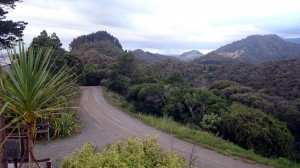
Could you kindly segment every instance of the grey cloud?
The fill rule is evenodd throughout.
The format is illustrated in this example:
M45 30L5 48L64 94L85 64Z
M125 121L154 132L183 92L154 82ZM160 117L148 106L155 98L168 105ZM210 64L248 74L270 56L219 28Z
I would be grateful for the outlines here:
M95 24L103 25L112 27L125 28L131 28L132 22L132 16L141 14L152 13L151 9L147 7L147 4L137 0L130 0L126 1L120 0L109 0L111 1L104 0L96 1L98 0L93 0L88 3L85 1L80 1L76 7L75 5L75 10L76 10L81 14L85 16L85 17L90 23ZM80 4L84 4L85 5L80 5Z
M221 46L222 45L224 45L224 42L210 43L212 42L198 42L192 41L194 42L189 41L185 41L181 39L175 40L171 40L164 38L159 38L161 39L152 40L146 41L148 40L138 41L140 40L135 40L121 41L123 46L126 48L133 49L144 48L163 49L172 49L179 48L177 49L192 48L196 48L211 49L215 49Z

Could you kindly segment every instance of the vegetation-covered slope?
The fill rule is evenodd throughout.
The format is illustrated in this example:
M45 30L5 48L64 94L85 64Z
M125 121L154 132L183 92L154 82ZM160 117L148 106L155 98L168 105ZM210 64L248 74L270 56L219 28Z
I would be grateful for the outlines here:
M154 54L150 52L146 52L140 49L138 49L130 52L134 55L136 59L146 62L150 63L163 61L166 60L173 59L177 59L174 57L169 56L160 54Z
M114 65L116 57L120 55L124 52L120 43L119 44L119 40L105 31L98 31L98 32L80 36L76 38L74 38L70 45L71 51L77 54L84 63L84 68L83 77L80 84L87 85L99 85L101 79L107 79L111 74L111 70Z
M253 35L246 38L221 47L213 52L220 55L224 57L228 57L251 63L256 63L268 61L272 61L283 60L291 58L300 58L300 45L298 44L288 42L276 35Z
M194 62L201 64L225 64L223 63L229 64L237 62L240 62L237 60L232 58L226 57L224 57L215 53L211 52L212 53L209 53L199 58L195 58L195 59L191 61Z
M195 59L203 56L205 54L203 54L197 50L191 50L186 52L185 52L178 56L177 57L182 60L187 61Z
M83 35L73 39L73 40L70 44L70 48L71 50L75 50L80 46L85 43L92 43L96 41L107 41L114 45L115 46L122 50L122 46L117 38L111 35L105 31L100 31L86 35Z
M134 52L146 53L140 50L130 52L122 51L119 47L106 40L99 40L91 42L84 42L76 47L75 52L79 53L84 63L85 85L103 85L112 90L126 96L131 108L139 112L160 116L166 115L181 123L187 124L215 133L247 149L252 149L261 155L276 157L280 156L298 158L299 146L295 145L300 139L300 131L299 122L300 115L299 108L300 78L299 74L300 66L300 61L296 59L290 60L253 64L237 61L237 59L225 57L212 53L193 62L185 62L178 60L165 60L148 64L143 63L134 56ZM277 147L270 150L271 145ZM245 116L250 121L244 121ZM240 128L236 123L241 123ZM103 59L102 55L109 59ZM239 130L233 130L238 126ZM253 128L248 126L253 124ZM91 60L87 59L92 56Z

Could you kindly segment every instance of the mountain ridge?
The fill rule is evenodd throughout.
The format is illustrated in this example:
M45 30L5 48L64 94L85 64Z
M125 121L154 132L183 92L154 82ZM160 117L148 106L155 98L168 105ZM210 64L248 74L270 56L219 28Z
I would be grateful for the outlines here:
M150 63L159 62L171 59L176 59L175 57L161 54L157 53L156 54L146 51L141 50L143 49L135 49L137 50L130 51L135 57L136 59L141 60L145 62Z
M221 47L213 51L212 52L224 57L227 57L240 60L241 61L252 63L258 63L262 62L271 61L284 60L292 58L300 58L300 45L286 41L277 35L272 34L270 35L252 35L245 38L231 43Z

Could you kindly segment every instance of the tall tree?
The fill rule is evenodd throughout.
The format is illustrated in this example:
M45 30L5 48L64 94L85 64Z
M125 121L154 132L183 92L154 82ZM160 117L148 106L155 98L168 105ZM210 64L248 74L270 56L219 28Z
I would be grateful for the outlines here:
M37 49L37 48L46 47L52 48L52 52L50 58L50 62L52 63L54 62L53 66L51 69L56 72L57 72L63 67L67 60L65 60L64 55L66 51L60 46L62 46L62 42L61 44L60 40L56 34L57 33L52 33L51 37L50 35L49 37L48 34L44 29L40 34L39 36L33 38L30 47Z
M72 77L69 72L66 65L57 73L53 74L50 69L52 65L50 62L51 49L49 49L44 52L40 48L36 49L29 48L28 52L25 52L25 48L22 44L19 51L19 61L12 61L17 59L17 54L16 50L8 53L12 63L12 72L1 73L0 81L3 92L0 97L4 102L5 104L3 108L6 108L13 112L15 118L7 124L10 125L24 125L27 129L29 160L29 167L32 168L34 159L33 154L34 136L35 138L37 119L44 118L60 110L64 109L65 102L54 101L57 96L67 90L73 83L71 79ZM0 112L4 112L2 108Z
M6 17L5 15L10 11L8 10L14 9L16 5L14 4L17 2L22 2L22 0L0 0L0 49L6 48L11 46L14 42L21 40L22 40L23 32L27 24L27 23L23 21L19 21L15 22L11 20L6 20L5 21Z

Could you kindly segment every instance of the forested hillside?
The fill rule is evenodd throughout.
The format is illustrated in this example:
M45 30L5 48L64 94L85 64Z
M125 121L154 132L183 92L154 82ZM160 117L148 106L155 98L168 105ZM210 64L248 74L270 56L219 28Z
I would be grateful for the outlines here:
M126 97L130 107L134 111L159 116L168 116L180 123L191 125L195 128L204 130L213 133L237 144L247 149L252 149L258 154L269 157L286 157L295 159L299 158L300 126L300 72L300 60L294 59L256 64L245 63L232 58L222 57L213 52L193 62L186 62L178 60L166 60L149 64L138 60L132 52L123 51L119 44L115 44L116 38L102 31L100 34L111 38L107 39L93 38L97 33L79 37L73 40L72 51L78 54L84 64L84 70L82 84L87 85L102 85ZM89 41L81 39L94 39Z
M74 38L70 45L71 52L76 53L84 63L83 73L81 83L84 85L99 85L101 79L107 79L111 74L111 70L114 65L116 58L124 52L120 43L118 39L105 31L98 31L98 32L80 36L76 38Z
M298 142L300 139L300 127L298 126L300 122L300 110L299 105L300 99L300 76L298 72L300 71L300 60L296 59L291 59L291 60L268 62L259 64L251 64L242 62L230 61L225 62L221 61L215 64L217 62L201 64L190 63L175 61L167 61L154 64L148 67L151 72L157 75L157 77L162 79L167 78L173 74L178 73L187 80L192 87L201 88L207 88L215 94L228 101L228 103L238 102L244 105L252 108L259 109L266 114L271 115L282 121L287 123L289 129ZM216 85L221 85L217 87Z
M175 57L159 54L155 54L148 52L146 52L140 49L136 49L136 50L130 52L134 55L136 59L150 63L163 61L166 60L172 59L176 59Z
M98 41L105 41L109 42L115 46L121 49L122 51L122 46L117 38L111 35L105 31L97 31L99 32L89 34L87 35L83 35L73 39L73 40L70 44L70 48L71 50L75 50L80 46L85 43L92 43Z
M182 60L187 61L195 59L203 56L205 54L203 54L197 50L191 50L183 53L178 56L177 57Z
M214 51L213 52L222 56L231 58L250 63L259 63L269 61L273 61L284 60L292 58L300 58L300 45L295 43L288 42L276 35L252 35L244 39L236 41L230 44L228 44Z

